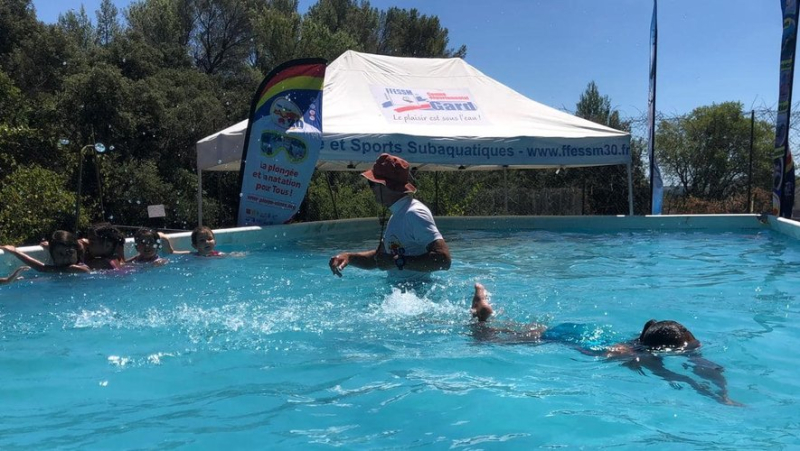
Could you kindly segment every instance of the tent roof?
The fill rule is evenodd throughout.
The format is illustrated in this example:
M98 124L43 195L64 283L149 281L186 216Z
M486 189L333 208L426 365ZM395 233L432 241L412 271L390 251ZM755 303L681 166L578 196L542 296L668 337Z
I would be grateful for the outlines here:
M482 73L459 58L435 59L391 57L347 51L327 67L323 96L323 147L317 167L324 170L362 170L370 167L379 152L388 151L403 157L419 170L494 169L505 166L530 167L586 166L630 163L629 134L582 119L531 100ZM198 170L239 170L247 124L245 120L197 142ZM475 155L476 149L513 149L510 154ZM431 111L452 105L465 111ZM607 151L612 145L615 149L612 155ZM536 154L541 150L550 154Z

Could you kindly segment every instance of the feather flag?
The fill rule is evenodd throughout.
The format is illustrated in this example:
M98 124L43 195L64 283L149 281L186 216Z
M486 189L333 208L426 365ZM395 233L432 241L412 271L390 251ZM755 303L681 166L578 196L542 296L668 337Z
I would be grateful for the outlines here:
M282 224L290 221L297 211L306 193L318 159L322 141L322 92L326 65L324 60L318 59L291 60L274 69L261 83L252 101L240 173L240 194L237 225L241 226Z

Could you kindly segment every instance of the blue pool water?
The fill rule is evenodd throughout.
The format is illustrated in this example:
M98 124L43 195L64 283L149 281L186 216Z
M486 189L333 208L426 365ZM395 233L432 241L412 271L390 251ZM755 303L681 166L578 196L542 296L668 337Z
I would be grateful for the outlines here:
M455 261L451 271L436 274L430 283L405 292L389 284L381 273L347 268L342 279L331 276L326 260L339 250L374 248L374 239L301 241L279 246L222 247L237 254L220 259L173 257L168 265L111 275L36 277L0 288L0 449L129 449L202 448L259 449L394 448L477 449L574 447L638 449L651 444L663 449L788 449L800 445L800 358L795 351L800 335L797 291L800 286L800 244L775 232L592 234L588 233L451 231L446 233ZM701 394L686 384L632 371L618 362L585 355L564 344L503 344L475 339L467 314L475 280L486 284L501 322L580 323L594 329L603 340L623 341L636 336L647 319L674 319L686 324L703 343L702 356L724 367L731 398L746 405L732 408ZM684 356L665 357L666 368L689 376Z

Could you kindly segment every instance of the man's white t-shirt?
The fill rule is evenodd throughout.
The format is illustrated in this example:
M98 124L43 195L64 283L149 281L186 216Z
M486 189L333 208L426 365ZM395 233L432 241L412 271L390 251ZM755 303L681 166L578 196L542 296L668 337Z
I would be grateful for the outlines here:
M428 244L443 238L436 226L431 212L423 203L407 195L396 202L389 208L392 214L388 222L384 236L384 249L386 253L394 255L418 256L426 253Z

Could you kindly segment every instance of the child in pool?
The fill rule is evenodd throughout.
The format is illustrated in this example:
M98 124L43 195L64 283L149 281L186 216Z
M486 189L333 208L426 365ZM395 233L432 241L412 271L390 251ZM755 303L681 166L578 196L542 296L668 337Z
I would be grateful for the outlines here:
M124 251L124 247L125 239L123 234L115 227L108 223L99 223L94 225L89 229L85 243L87 253L85 263L92 269L119 269L125 264Z
M28 266L20 266L13 271L8 277L0 277L0 285L9 284L16 280L22 272L32 269Z
M504 343L535 343L556 342L570 344L583 354L621 360L625 360L623 365L642 374L647 370L672 384L684 382L701 394L724 404L742 406L728 397L727 383L723 375L723 367L703 358L699 352L701 344L685 326L673 320L657 321L651 318L644 326L638 338L626 342L607 345L597 349L584 347L586 325L571 323L561 324L551 327L542 324L534 323L522 327L512 325L504 328L495 328L487 325L487 321L493 313L485 287L481 283L476 283L470 313L479 321L473 329L474 336L478 339ZM688 358L694 374L718 387L716 391L712 391L707 383L698 381L686 375L673 372L664 366L663 356L671 354L682 355Z
M138 253L137 255L127 260L128 263L152 263L156 265L164 265L168 260L159 257L158 252L162 245L166 237L160 233L148 228L140 228L134 235L135 246Z
M53 263L52 265L48 265L18 250L13 246L0 246L2 250L8 252L16 257L35 270L41 272L84 273L91 271L87 265L80 262L84 250L75 235L68 231L58 230L52 235L47 247L51 256Z
M208 257L223 256L223 253L215 249L216 242L214 234L212 230L205 226L198 226L192 231L191 238L192 247L196 250L193 254L197 256ZM163 235L162 242L166 253L183 254L188 254L193 253L190 251L176 250L175 251L166 235Z

